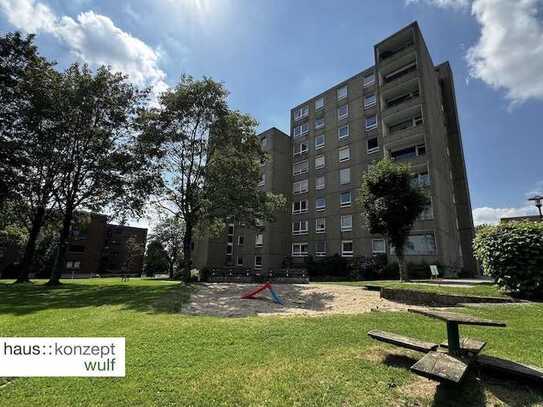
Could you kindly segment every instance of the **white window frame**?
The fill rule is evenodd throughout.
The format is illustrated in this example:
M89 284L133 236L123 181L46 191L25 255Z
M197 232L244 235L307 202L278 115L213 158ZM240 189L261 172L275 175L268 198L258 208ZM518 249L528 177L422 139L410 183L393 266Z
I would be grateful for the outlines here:
M350 146L345 146L338 149L338 161L341 162L347 161L350 160ZM342 157L342 153L345 152L347 152L346 156Z
M364 96L364 109L368 109L376 105L376 94L374 93L366 96ZM373 100L368 103L367 99L371 97L372 99Z
M315 242L315 255L319 257L325 257L327 254L327 244L326 240L320 240ZM318 242L323 242L324 244L324 251L318 251Z
M304 213L308 211L308 200L306 199L302 199L304 200L293 201L292 206L292 212L293 214L297 214ZM300 209L296 210L294 206L298 203L300 207ZM305 208L301 207L303 206L302 203L305 203Z
M350 191L345 191L340 193L340 207L350 207L352 204L352 192ZM348 193L350 198L349 197L349 202L343 203L342 200L342 195Z
M293 174L294 176L299 175L301 175L309 172L309 164L308 160L302 160L304 161L300 161L293 164ZM301 168L297 169L298 166L302 166Z
M372 239L372 254L386 254L386 240L384 239ZM383 249L381 250L377 250L376 247L376 242L382 242L383 246Z
M377 115L374 115L366 117L365 122L365 130L370 130L374 129L378 127L377 119ZM375 118L375 123L371 125L368 126L368 120L371 118Z
M306 105L295 110L294 115L295 120L299 120L308 116L309 114L309 107Z
M243 256L237 256L236 263L237 266L243 266L244 262L243 261ZM241 263L240 261L241 259Z
M351 231L352 231L353 227L353 218L352 214L348 214L350 215L341 215L340 222L340 229L342 232ZM346 219L350 219L350 225L344 225L344 220L348 220Z
M255 247L263 247L263 233L257 233L255 237Z
M346 167L348 168L341 168L339 171L339 184L342 185L346 185L351 183L351 171L350 167ZM346 175L344 174L348 174L348 178Z
M338 127L338 139L341 140L349 137L350 133L349 125L348 124L343 126ZM341 130L346 128L347 130L347 131L346 135L341 136Z
M261 141L261 145L263 148L267 146L267 139L266 137L262 137Z
M315 149L316 150L323 148L325 145L326 138L324 133L316 136L314 141ZM321 137L322 137L322 141L323 140L321 144L317 144L317 140Z
M309 231L309 221L307 220L299 220L292 222L292 235L303 235L308 233ZM295 225L299 226L298 230L296 230ZM301 228L303 224L304 228Z
M320 129L325 127L325 121L324 117L319 118L315 119L314 128L316 129Z
M237 241L238 239L237 244L239 246L243 246L244 244L244 235L239 235Z
M363 78L363 87L367 87L372 85L375 83L376 79L376 76L374 71L373 73L365 75ZM371 78L371 80L367 81L366 80L367 78Z
M323 108L324 108L324 97L321 97L315 100L314 108L315 106L315 111L317 111Z
M315 221L315 232L318 233L325 233L326 231L326 218L322 217L324 218L316 218Z
M314 162L315 169L320 169L325 168L326 164L326 162L325 155L321 154L321 155L315 157Z
M293 138L297 138L302 136L308 133L309 131L309 124L306 122L294 127L293 130Z
M303 154L307 152L309 148L308 147L308 143L304 141L305 142L294 143L293 148L293 156L298 156ZM296 151L296 147L299 146L301 147L300 151ZM305 145L305 149L303 148Z
M342 240L341 243L341 256L344 257L352 257L354 252L354 248L353 241L351 240ZM344 250L344 245L350 243L351 245L351 250L349 251Z
M315 210L318 211L322 211L326 209L326 198L324 197L317 197L315 200ZM318 206L317 203L321 198L324 202L324 206Z
M309 184L308 179L304 179L306 180L301 180L293 183L293 193L296 194L300 194L307 193L308 191L308 186Z
M316 177L315 182L315 189L318 190L322 190L326 188L326 180L325 176L319 176L321 177ZM320 180L324 181L320 184L319 185L319 180Z
M374 137L367 139L366 143L367 149L367 153L370 154L380 151L379 143L378 141L378 137ZM369 148L369 141L376 139L378 144L377 147Z
M337 119L340 120L341 120L348 117L349 115L349 105L347 104L345 104L337 108ZM341 110L345 108L345 111L342 115Z
M254 267L255 269L259 269L263 267L263 256L261 255L255 255L254 262ZM260 258L260 264L257 264L257 259Z
M259 187L260 185L260 187L265 185L266 181L266 175L267 174L263 173L261 174L261 178L258 184Z
M294 257L300 257L307 256L308 252L308 243L306 242L294 242L296 243L292 243L292 247L291 254ZM295 251L295 247L299 249ZM305 245L305 252L303 249Z
M337 100L341 100L347 98L348 96L348 86L346 85L340 86L342 87L337 88L336 92Z

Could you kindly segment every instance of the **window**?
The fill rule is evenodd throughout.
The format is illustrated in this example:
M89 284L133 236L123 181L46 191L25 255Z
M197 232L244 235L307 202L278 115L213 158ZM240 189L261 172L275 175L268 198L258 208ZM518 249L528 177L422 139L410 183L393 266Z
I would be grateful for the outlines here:
M345 138L349 136L349 126L347 125L343 126L338 128L338 138L341 139Z
M244 244L244 237L245 236L241 235L239 236L238 237L238 246L243 246Z
M315 244L315 252L316 256L326 256L327 249L325 240L320 240L322 241L316 241Z
M315 202L316 202L315 206L316 210L324 210L326 207L326 199L323 197L319 197L321 198L317 198Z
M386 75L383 77L385 83L388 83L405 75L416 70L417 68L416 61L413 61Z
M293 193L296 194L304 193L308 192L308 179L300 181L294 183L293 186Z
M315 149L318 149L324 147L325 143L325 135L323 134L321 134L315 137Z
M350 191L348 192L342 192L340 195L340 206L343 207L347 207L351 205L351 193Z
M367 109L372 107L376 105L376 95L374 94L370 95L368 95L364 97L364 108Z
M226 253L227 255L231 255L233 252L233 248L232 244L227 244L226 249Z
M346 97L347 97L348 93L348 89L346 85L342 87L337 89L337 99L340 100Z
M228 235L227 237L227 241L228 243L232 243L233 241L233 237L232 235Z
M342 256L349 257L353 255L353 244L352 240L346 240L341 242L341 252Z
M308 106L303 106L295 111L294 116L295 116L295 120L299 120L303 118L308 116L309 112L309 110Z
M308 230L308 226L309 224L308 220L299 220L301 221L296 221L292 223L292 231L293 235L307 234Z
M425 144L420 144L422 145L413 146L398 150L394 151L390 153L391 158L398 160L414 158L418 156L425 155L426 150L425 149Z
M301 243L293 243L292 246L292 256L306 256L308 252L308 244L305 242Z
M338 120L344 119L344 118L348 117L349 110L347 104L345 104L337 109L337 114Z
M421 220L432 220L433 218L433 208L431 200L430 199L430 203L424 207L423 212L419 215L418 219Z
M324 98L322 97L316 100L315 101L315 110L318 110L323 108L324 106Z
M315 189L317 190L321 190L325 188L325 177L323 176L319 177L317 177L316 180Z
M265 184L266 178L266 174L262 173L264 174L261 174L261 176L260 180L258 184L258 186L264 186Z
M324 218L317 218L316 220L316 224L315 228L316 233L325 233L326 229L326 219Z
M292 212L294 213L292 214L297 214L305 212L307 212L308 208L308 201L306 200L301 200L299 201L294 201L292 205L293 207Z
M320 129L324 127L325 126L325 122L324 118L319 118L315 120L315 124L314 127L316 129Z
M340 148L338 151L338 158L340 162L349 160L350 158L350 147L348 146L347 146Z
M74 261L73 264L73 268L76 269L80 269L80 261Z
M233 235L234 233L234 224L229 224L228 227L227 234L229 235Z
M423 123L423 119L421 114L417 114L419 115L401 121L394 124L389 127L389 133L392 134L406 129L413 128Z
M266 137L262 137L261 141L261 145L264 149L267 145L267 139Z
M375 254L386 254L386 247L385 240L383 239L373 239L372 242L372 253Z
M378 138L376 137L367 140L367 150L368 154L370 154L379 151Z
M430 176L427 170L422 172L414 175L411 182L412 186L419 187L423 187L430 186L431 184Z
M437 252L435 238L433 233L430 232L428 233L417 234L409 236L405 249L405 255L435 255Z
M374 115L366 118L365 124L365 128L366 130L370 130L376 128L377 128L377 120L376 115Z
M307 160L293 164L293 175L300 175L308 172L309 168L309 165Z
M263 245L263 235L262 233L258 233L256 236L255 241L255 246L258 247L262 247Z
M242 266L243 264L243 258L242 256L238 256L237 259L237 264L238 266Z
M315 158L315 169L325 168L325 157L324 155L320 155Z
M306 142L302 142L300 143L294 143L294 148L293 155L296 156L300 155L308 151L308 146Z
M341 218L341 231L351 231L352 229L352 215L342 215Z
M349 184L351 181L351 175L350 168L344 168L339 170L339 181L341 185Z
M365 76L364 75L363 82L363 86L366 87L371 85L375 83L375 73L372 73Z
M305 134L309 131L309 125L308 123L304 123L300 125L293 128L293 137L299 137Z
M255 268L262 268L263 263L262 260L262 256L255 256Z

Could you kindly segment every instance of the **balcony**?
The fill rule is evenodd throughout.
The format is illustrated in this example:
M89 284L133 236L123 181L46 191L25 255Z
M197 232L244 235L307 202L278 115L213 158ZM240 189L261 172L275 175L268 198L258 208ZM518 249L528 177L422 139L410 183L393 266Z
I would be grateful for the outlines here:
M379 63L379 67L384 67L410 54L415 52L414 44L413 40L411 40L399 45L397 48L383 51L379 51L380 58Z
M399 85L412 80L418 78L419 74L417 65L416 64L410 64L403 69L392 72L393 73L383 77L381 90L384 94Z
M392 105L388 104L383 106L383 118L386 118L396 116L401 112L405 110L409 110L417 106L421 105L422 99L418 94L410 97L404 98L398 103Z

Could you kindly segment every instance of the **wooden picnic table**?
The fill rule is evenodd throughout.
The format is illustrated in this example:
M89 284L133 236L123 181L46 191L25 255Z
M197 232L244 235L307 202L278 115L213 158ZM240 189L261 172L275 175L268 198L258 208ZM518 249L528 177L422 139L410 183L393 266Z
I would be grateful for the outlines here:
M461 352L459 329L459 324L470 325L504 327L507 325L502 322L478 318L470 315L460 314L444 311L417 309L410 309L407 311L414 313L445 321L447 325L447 333L448 353L454 355L459 355Z

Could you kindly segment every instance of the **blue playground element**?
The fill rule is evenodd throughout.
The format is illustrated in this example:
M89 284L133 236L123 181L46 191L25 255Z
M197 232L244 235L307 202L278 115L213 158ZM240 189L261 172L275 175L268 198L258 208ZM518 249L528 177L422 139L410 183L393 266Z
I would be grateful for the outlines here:
M271 287L269 288L272 298L273 302L278 303L276 304L284 305L283 301L282 300L276 292Z

